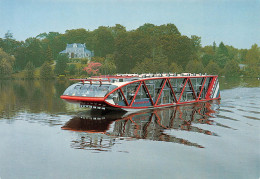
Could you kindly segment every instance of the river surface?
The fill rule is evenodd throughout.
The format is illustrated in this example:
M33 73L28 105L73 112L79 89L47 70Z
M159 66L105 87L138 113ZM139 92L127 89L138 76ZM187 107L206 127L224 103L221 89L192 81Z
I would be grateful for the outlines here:
M6 80L0 81L0 179L23 178L137 178L236 178L258 179L260 175L260 82L256 79L236 79L230 80L220 79L221 93L221 100L149 111L142 111L134 114L113 112L106 113L97 111L91 111L62 101L59 97L68 86L69 82L39 81L10 81Z

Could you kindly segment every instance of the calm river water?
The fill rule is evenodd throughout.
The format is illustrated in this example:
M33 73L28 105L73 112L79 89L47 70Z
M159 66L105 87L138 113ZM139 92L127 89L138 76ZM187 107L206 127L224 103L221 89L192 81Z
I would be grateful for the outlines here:
M0 81L0 179L19 178L133 178L242 178L258 179L260 175L260 82L256 79L244 79L228 80L220 79L222 100L150 111L144 111L134 114L109 112L105 114L97 111L91 111L62 101L59 97L70 83L67 82L41 81Z

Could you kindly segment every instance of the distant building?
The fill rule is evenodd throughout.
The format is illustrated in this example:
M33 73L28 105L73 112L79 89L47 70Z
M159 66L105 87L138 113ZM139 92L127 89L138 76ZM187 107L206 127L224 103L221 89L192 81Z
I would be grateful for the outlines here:
M245 70L247 66L246 64L239 64L239 66L240 70L245 71Z
M94 53L87 49L84 42L84 44L76 43L72 43L74 44L67 44L67 45L66 49L59 53L62 54L68 54L68 57L71 58L89 58L89 59L94 56Z

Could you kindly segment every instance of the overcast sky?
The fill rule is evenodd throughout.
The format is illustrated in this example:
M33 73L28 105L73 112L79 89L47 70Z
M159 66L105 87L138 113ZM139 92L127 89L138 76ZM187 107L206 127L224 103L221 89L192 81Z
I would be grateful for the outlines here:
M169 23L175 24L181 33L188 36L195 35L202 37L202 46L212 44L214 40L218 45L222 40L225 44L240 48L249 48L255 43L260 44L260 0L0 0L0 37L3 38L5 33L9 30L13 33L15 39L20 40L24 40L29 37L34 37L40 33L53 31L63 33L67 30L71 29L82 28L93 30L101 26L113 26L116 24L120 24L124 26L129 30L134 29L145 23L151 23L157 25Z

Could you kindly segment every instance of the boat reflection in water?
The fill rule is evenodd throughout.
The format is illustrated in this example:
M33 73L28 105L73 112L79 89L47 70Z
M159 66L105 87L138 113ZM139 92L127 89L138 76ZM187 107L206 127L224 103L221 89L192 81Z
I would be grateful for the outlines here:
M219 101L217 100L212 102L198 103L189 105L158 109L131 114L127 113L121 113L113 111L105 113L102 110L90 111L82 113L68 121L62 128L66 130L78 131L79 138L72 141L71 146L76 149L82 149L102 151L107 151L111 149L111 147L122 140L145 139L155 141L162 141L182 144L200 148L204 148L202 145L180 138L174 136L174 131L179 130L200 133L207 135L217 136L217 134L193 125L195 124L216 125L224 127L228 127L215 122L213 119L218 112L219 105ZM167 134L170 130L171 134Z

